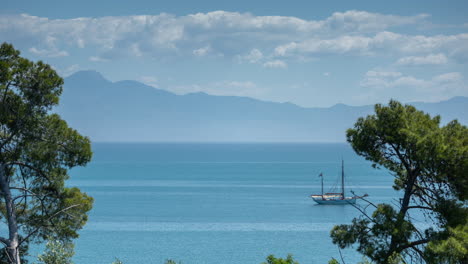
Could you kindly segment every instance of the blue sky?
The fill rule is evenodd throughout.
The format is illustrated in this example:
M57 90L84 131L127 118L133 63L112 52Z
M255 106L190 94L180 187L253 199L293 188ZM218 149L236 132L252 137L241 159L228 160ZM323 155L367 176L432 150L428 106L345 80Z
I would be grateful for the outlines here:
M128 79L140 81L157 88L180 94L202 92L217 95L247 96L264 100L294 103L303 106L325 107L340 103L359 105L385 102L392 98L406 102L415 101L439 101L455 96L468 96L468 2L462 1L168 1L29 1L17 0L4 2L0 14L0 40L12 43L28 58L45 61L54 66L64 77L80 70L96 70L112 81Z

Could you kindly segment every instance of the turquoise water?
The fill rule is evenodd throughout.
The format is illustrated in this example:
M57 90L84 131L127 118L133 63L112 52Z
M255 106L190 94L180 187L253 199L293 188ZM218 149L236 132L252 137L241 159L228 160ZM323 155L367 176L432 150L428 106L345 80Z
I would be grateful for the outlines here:
M372 169L370 163L357 156L347 144L205 144L199 143L132 144L94 143L94 160L86 167L72 170L69 185L79 187L96 200L87 225L80 233L80 238L76 240L76 251L75 262L79 264L111 263L118 256L125 264L162 263L169 258L181 261L185 264L216 264L261 263L269 253L284 257L289 252L302 264L311 263L325 263L332 257L339 258L338 250L329 237L329 230L336 224L347 223L360 213L351 206L318 206L307 196L320 192L320 178L316 176L322 171L325 176L325 187L337 185L341 169L341 158L345 159L345 170L349 187L359 194L368 193L372 202L390 202L397 196L391 187L393 178L385 171ZM362 258L351 250L344 250L342 255L350 264Z

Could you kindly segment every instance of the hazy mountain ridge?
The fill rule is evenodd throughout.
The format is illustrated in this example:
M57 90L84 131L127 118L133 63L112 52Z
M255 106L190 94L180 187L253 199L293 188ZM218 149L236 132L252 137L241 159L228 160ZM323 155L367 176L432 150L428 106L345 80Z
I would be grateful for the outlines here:
M374 106L351 106L340 104L327 108L305 108L289 103L279 103L263 101L245 97L227 96L215 96L202 93L178 95L134 81L121 81L113 83L103 78L99 73L92 71L81 71L65 79L64 91L57 111L75 128L95 141L125 141L129 142L158 141L248 141L271 142L336 142L345 140L345 130L353 125L357 118L372 113ZM455 97L449 100L436 103L411 103L418 108L433 114L440 114L444 122L457 118L463 123L467 125L468 97Z

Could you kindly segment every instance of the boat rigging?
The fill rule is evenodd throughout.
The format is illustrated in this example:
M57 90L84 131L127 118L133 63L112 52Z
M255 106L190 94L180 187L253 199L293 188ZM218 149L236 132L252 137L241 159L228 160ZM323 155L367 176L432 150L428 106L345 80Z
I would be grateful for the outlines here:
M339 193L324 193L323 184L323 173L320 173L319 177L321 177L321 194L314 194L310 196L316 203L323 205L336 205L351 204L355 204L357 199L363 198L368 196L368 194L364 194L363 196L357 196L347 197L345 196L344 171L344 160L342 160L341 184L341 192Z

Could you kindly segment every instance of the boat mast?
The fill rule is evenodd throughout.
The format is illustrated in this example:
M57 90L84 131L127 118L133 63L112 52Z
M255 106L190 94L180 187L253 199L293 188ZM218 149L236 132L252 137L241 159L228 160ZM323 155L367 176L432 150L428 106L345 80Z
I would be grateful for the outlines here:
M345 197L344 184L344 161L342 158L342 176L341 181L342 179L341 183L342 187L342 199L346 198Z
M321 180L321 186L322 198L323 200L323 174L322 173L320 174Z

